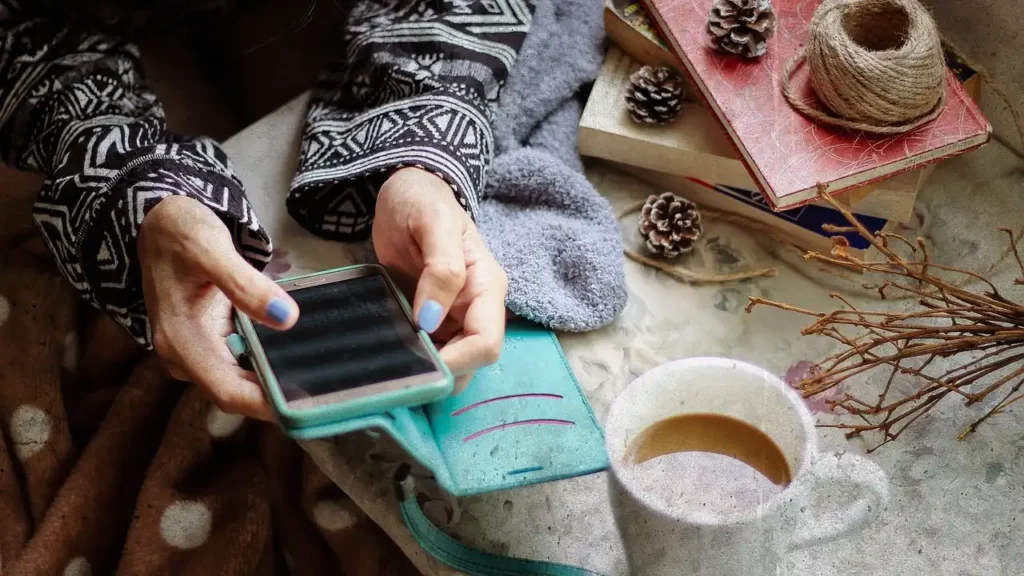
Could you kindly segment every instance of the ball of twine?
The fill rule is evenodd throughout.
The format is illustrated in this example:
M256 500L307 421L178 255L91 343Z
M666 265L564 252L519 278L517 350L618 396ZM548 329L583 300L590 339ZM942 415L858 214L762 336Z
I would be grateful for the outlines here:
M898 134L913 130L937 117L944 106L946 73L940 37L935 23L928 11L916 0L826 0L815 12L810 25L808 44L787 65L783 73L783 93L790 105L814 121L844 128L882 134ZM827 110L813 107L796 94L790 83L792 72L804 61L809 66L811 84L815 93Z

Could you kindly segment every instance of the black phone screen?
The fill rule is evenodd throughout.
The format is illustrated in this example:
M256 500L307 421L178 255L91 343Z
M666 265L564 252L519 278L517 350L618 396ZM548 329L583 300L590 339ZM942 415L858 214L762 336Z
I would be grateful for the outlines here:
M270 366L275 374L284 397L288 402L437 371L425 346L387 283L380 274L365 276L289 291L299 307L300 316L296 325L288 331L279 331L254 323L255 329Z

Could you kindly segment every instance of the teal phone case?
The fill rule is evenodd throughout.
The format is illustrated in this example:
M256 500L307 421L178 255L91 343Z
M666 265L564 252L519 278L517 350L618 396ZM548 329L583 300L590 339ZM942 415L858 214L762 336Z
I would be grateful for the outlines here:
M254 333L251 319L236 311L235 321L238 334L229 337L228 345L237 358L240 353L248 356L263 385L264 390L279 419L280 426L286 434L296 438L304 437L305 431L319 425L324 425L366 414L380 413L393 408L421 405L450 395L454 387L454 378L440 357L428 334L420 329L418 336L437 365L441 368L442 378L435 382L406 389L349 400L343 403L313 407L299 411L288 406L276 378L267 361L260 351L249 346L244 336ZM394 294L411 322L412 314L408 303L393 283L383 267L373 264L364 264L282 279L277 283L284 283L307 278L363 268L370 268L380 273Z
M374 429L390 435L420 463L433 472L439 484L455 496L463 496L584 475L604 470L609 466L602 432L553 332L533 324L517 321L509 324L499 362L480 370L463 393L419 407L391 409L382 413L292 430L291 436L306 439L320 438L361 430ZM232 346L236 351L242 344L236 340Z

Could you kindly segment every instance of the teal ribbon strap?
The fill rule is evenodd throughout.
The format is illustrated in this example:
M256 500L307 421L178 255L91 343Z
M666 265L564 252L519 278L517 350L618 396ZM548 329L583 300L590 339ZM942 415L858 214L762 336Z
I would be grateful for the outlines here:
M521 559L489 553L465 545L453 539L439 529L425 516L413 494L401 503L401 511L406 524L416 540L428 553L450 567L473 576L602 576L601 574L578 567L554 563Z

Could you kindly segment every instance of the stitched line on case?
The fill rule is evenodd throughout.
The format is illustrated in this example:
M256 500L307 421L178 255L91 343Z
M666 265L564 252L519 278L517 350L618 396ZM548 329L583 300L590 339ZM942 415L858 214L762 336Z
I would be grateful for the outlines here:
M523 393L501 396L483 400L457 410L451 413L451 416L458 416L478 407L495 402L506 400L522 398L535 398L564 399L562 395L550 393Z
M475 439L490 433L508 428L517 427L527 425L552 425L575 426L575 422L559 419L532 419L505 423L480 430L463 438L463 442L467 442Z

